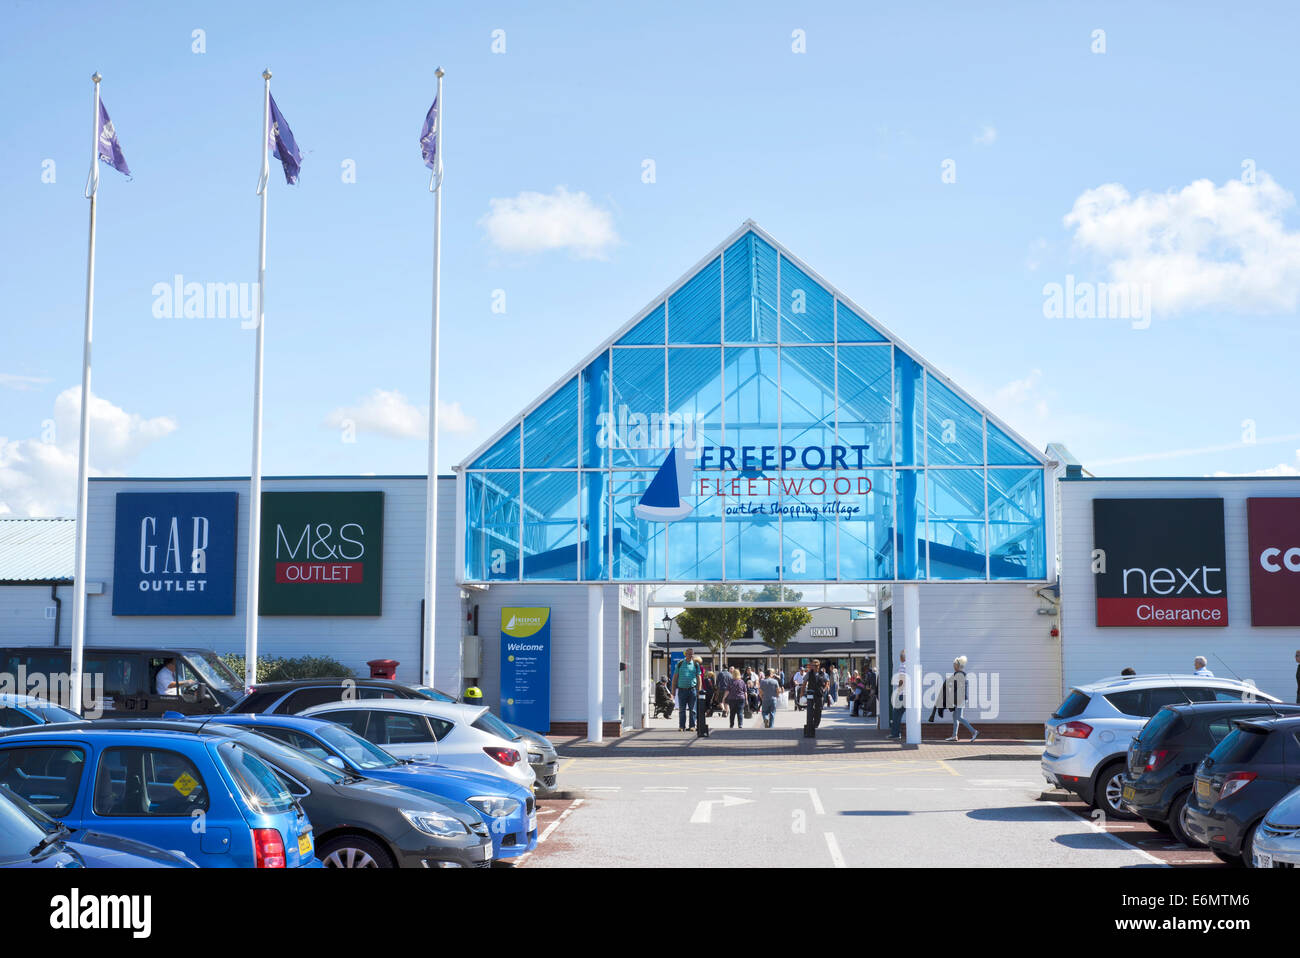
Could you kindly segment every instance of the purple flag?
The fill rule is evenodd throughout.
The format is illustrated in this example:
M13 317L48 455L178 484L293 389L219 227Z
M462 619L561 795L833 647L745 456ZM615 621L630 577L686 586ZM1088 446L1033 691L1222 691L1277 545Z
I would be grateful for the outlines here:
M101 99L99 106L98 130L97 135L97 149L98 157L120 172L129 176L130 171L119 143L115 128Z
M420 142L422 155L426 166L431 169L437 169L440 165L440 158L437 154L438 148L438 104L436 96L434 101L428 112L421 131Z
M279 110L273 98L269 95L270 117L269 146L274 157L282 162L287 183L291 185L296 184L301 167L302 157L287 122Z

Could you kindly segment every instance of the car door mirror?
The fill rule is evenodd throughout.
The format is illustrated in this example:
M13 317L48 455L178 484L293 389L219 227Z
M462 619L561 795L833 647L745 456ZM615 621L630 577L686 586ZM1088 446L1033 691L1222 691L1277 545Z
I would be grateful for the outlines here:
M341 758L335 755L330 755L325 758L326 763L339 770L346 770L345 764Z

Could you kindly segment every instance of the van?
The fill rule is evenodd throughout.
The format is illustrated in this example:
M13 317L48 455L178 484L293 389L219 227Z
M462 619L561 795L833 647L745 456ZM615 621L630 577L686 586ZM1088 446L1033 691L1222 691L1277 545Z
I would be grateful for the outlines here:
M87 709L96 708L106 717L156 717L170 711L188 715L222 713L244 695L243 680L211 650L176 647L116 647L86 646L83 656L83 689L88 676L94 701L87 703ZM69 647L0 647L0 685L10 685L0 691L37 695L48 700L66 702L70 660ZM158 674L169 660L174 660L173 672L181 687L163 695L158 692Z

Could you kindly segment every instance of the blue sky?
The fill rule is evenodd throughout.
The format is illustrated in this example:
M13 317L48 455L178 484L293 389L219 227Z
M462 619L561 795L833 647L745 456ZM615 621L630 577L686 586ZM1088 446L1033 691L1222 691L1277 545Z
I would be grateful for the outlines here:
M1249 16L1216 4L1004 4L994 13L955 3L864 8L862 4L324 4L267 22L265 5L4 4L0 42L0 275L0 514L66 514L71 508L84 298L91 73L97 70L133 179L101 166L94 369L95 470L130 475L247 475L249 460L253 334L234 319L155 316L156 283L254 281L262 69L306 157L298 186L273 171L269 217L264 468L265 474L423 473L422 410L427 404L432 206L416 141L440 63L446 70L441 470L447 470L750 217L1036 444L1060 439L1098 475L1190 475L1299 471L1300 417L1291 398L1299 350L1300 236L1292 195L1300 185L1300 153L1293 114L1295 13L1287 4L1254 4ZM1108 283L1152 292L1152 321L1046 316L1044 286ZM344 442L340 420L358 422L356 442Z

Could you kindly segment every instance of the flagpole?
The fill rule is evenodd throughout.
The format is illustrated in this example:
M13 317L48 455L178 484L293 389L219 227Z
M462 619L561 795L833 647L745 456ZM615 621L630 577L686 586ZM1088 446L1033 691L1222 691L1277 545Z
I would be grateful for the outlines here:
M272 74L267 68L262 75L264 82L264 112L261 136L261 169L257 193L260 198L260 218L256 310L257 314L253 402L253 435L249 498L249 521L246 604L245 687L250 689L256 682L256 666L258 654L258 631L260 564L260 529L262 454L262 418L265 274L266 252L267 197L270 177L269 154L269 87Z
M422 660L424 672L423 683L434 687L436 568L438 401L438 364L440 329L440 242L442 203L442 135L445 113L443 97L443 79L445 72L440 66L435 72L437 78L435 146L435 167L432 173L431 186L435 194L432 288L432 311L428 451L428 474L426 492L426 529L424 611Z
M81 693L85 626L88 501L89 413L90 404L97 196L99 182L98 153L101 75L97 72L92 75L94 98L92 121L92 164L86 192L89 203L89 227L79 431L73 613L68 707L80 715L84 709Z

